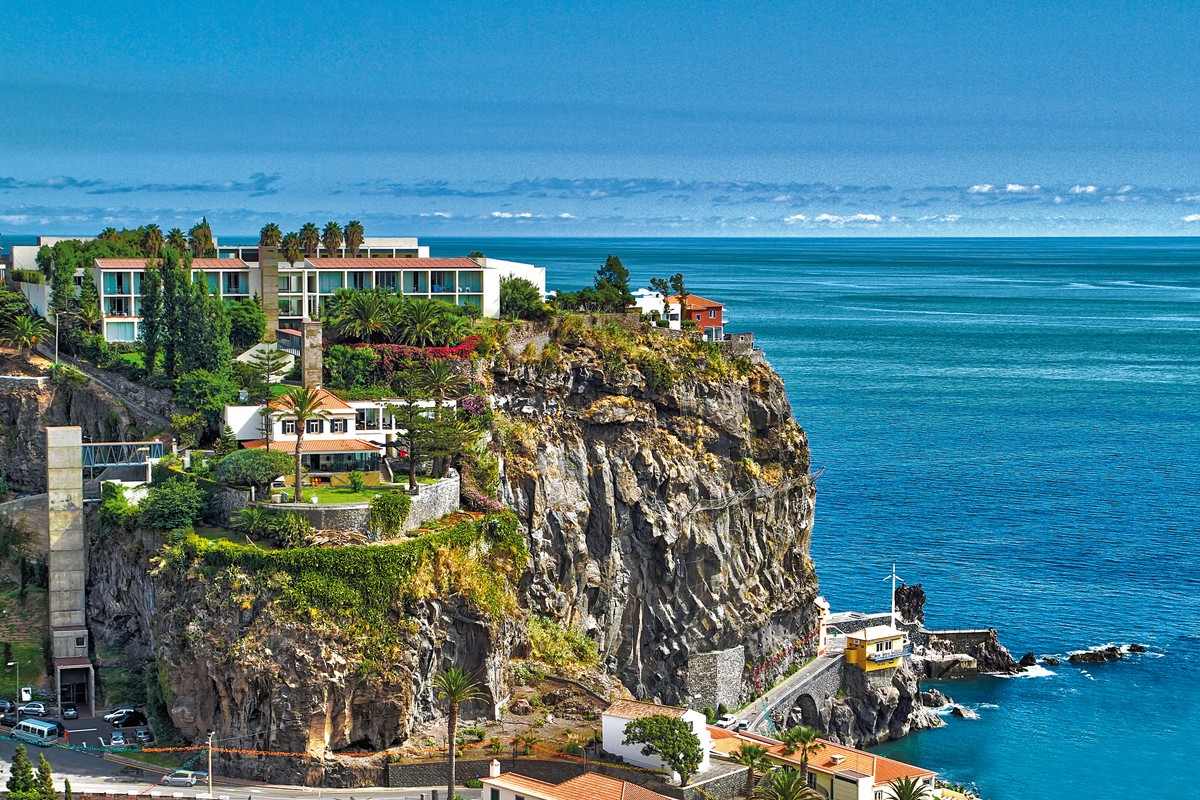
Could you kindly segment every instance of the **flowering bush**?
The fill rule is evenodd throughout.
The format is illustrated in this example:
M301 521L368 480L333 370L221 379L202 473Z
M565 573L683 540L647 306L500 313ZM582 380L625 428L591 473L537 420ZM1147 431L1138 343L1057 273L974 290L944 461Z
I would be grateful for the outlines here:
M376 357L370 379L366 383L389 383L394 373L407 371L415 366L425 366L433 362L446 360L461 361L469 359L475 352L480 342L480 337L472 335L453 347L422 347L394 344L363 344L350 346L354 349L367 349L374 352Z
M477 490L468 487L461 492L461 498L465 506L470 510L485 513L498 513L506 509L503 503L498 500L488 497Z
M459 401L459 407L471 417L477 417L486 414L490 409L486 400L482 396L472 394L462 397Z

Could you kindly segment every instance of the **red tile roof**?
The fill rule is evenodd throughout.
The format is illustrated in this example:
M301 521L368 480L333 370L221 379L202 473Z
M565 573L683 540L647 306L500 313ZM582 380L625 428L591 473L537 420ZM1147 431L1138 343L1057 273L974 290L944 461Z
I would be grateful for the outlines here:
M372 442L359 439L318 439L304 438L301 444L301 454L326 453L377 452L382 450L383 446ZM296 439L292 437L284 440L275 440L270 443L269 449L276 452L294 453ZM265 439L246 441L245 446L249 449L255 449L263 447L266 443Z
M809 768L828 773L855 771L873 777L876 785L886 784L899 778L918 778L936 775L932 771L820 739L824 745L822 749L810 755L808 764ZM799 751L784 756L783 745L779 744L769 748L769 754L774 758L799 766L803 762ZM840 757L840 761L835 764L835 757Z
M390 268L433 269L465 269L480 270L481 266L469 258L379 258L322 258L310 257L305 260L316 269L344 269L365 270L383 267Z
M690 310L694 309L699 310L708 309L714 307L719 307L723 308L723 303L716 302L690 293L687 297L687 308ZM669 298L667 302L671 304L679 304L679 295L674 295Z
M510 772L497 777L484 779L487 783L519 793L549 800L670 800L665 796L633 783L595 773L588 772L558 784L553 784Z
M316 389L320 403L319 408L324 411L343 412L352 412L353 408L324 388ZM285 413L292 407L285 399L287 395L283 395L272 400L268 407L273 410Z
M611 704L603 713L609 715L632 720L657 715L667 716L681 719L688 709L633 700L618 700Z
M192 268L204 270L225 269L251 269L241 258L195 258L192 262ZM98 258L95 263L102 269L143 269L152 258Z

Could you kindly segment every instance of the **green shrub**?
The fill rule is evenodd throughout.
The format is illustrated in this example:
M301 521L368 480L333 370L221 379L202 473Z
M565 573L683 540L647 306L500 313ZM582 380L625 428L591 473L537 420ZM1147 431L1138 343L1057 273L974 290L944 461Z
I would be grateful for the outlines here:
M253 539L259 540L271 535L273 528L273 514L260 506L250 506L239 511L233 516L233 530L243 533Z
M144 525L157 530L166 531L191 527L199 520L204 503L204 493L193 480L180 477L172 477L152 489L141 507L141 520Z
M394 536L403 531L411 505L412 500L410 496L395 489L377 494L371 501L368 519L368 526L377 536L386 537Z
M562 316L554 333L555 340L569 346L582 344L585 336L585 324L582 316L574 313L568 313Z
M343 345L332 345L324 351L324 367L328 375L329 387L339 389L361 389L367 387L376 379L375 370L379 357L375 351L367 347L350 347Z
M113 482L104 482L101 489L101 500L99 512L99 521L101 530L107 533L130 532L137 527L141 515L138 507L128 502L123 488L120 484Z
M9 273L13 280L17 282L41 285L45 285L45 275L39 270L16 269Z
M296 512L287 512L280 514L273 514L270 523L270 532L272 543L281 548L299 548L311 544L314 529L306 517Z
M464 785L466 788L479 789L483 787L482 781L478 778L469 778L464 781Z
M365 487L365 478L363 472L359 470L352 470L347 474L347 478L350 489L356 493L362 493Z
M647 355L640 359L638 363L639 368L646 380L647 389L652 392L660 394L670 390L674 383L675 377L670 367L664 359Z
M585 753L583 747L574 741L569 741L561 750L563 753L574 756L581 756Z
M534 658L550 664L577 664L592 666L599 663L597 643L580 632L571 630L548 618L531 615L528 625L530 647Z

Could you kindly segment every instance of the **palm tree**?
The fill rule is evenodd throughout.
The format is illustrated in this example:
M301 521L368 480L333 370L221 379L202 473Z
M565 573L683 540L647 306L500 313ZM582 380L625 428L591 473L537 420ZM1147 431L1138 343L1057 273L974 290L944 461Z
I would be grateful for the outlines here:
M342 246L343 238L343 232L340 224L335 221L328 221L324 227L321 234L321 242L325 249L327 257L337 257L338 253L338 249Z
M327 301L325 315L337 335L346 339L368 342L385 338L395 321L390 317L387 304L382 296L374 292L339 289Z
M94 330L100 325L103 320L103 315L101 311L99 302L81 302L79 308L76 313L76 317L84 324L89 332Z
M294 232L289 232L281 238L281 253L284 258L290 265L294 267L295 263L303 258L302 244L299 235Z
M39 316L32 315L21 315L10 320L5 327L3 341L16 348L23 353L33 349L38 344L46 340L50 335L49 327L45 320Z
M114 242L120 242L120 237L116 229L112 227L106 227L100 234L98 238L104 240Z
M925 800L932 797L928 788L917 779L909 778L902 778L894 780L887 785L891 794L891 800Z
M441 420L444 401L449 397L456 397L466 388L467 380L448 360L436 360L431 362L417 374L417 388L433 398L435 403L435 418ZM440 457L433 460L433 474L441 477L444 473L447 460Z
M784 768L769 772L759 784L755 797L761 800L822 800L821 795L812 788L807 785L807 780L796 770L789 768Z
M180 228L176 227L171 229L166 236L165 244L181 253L187 249L188 245L186 236Z
M266 224L261 228L260 232L259 247L279 247L282 240L282 232L277 224L272 222Z
M469 319L456 313L444 312L441 320L437 327L437 344L441 346L456 346L471 333L471 323Z
M302 474L302 445L307 423L312 420L323 420L328 415L322 406L323 400L320 390L312 387L298 387L283 395L279 400L278 409L285 416L295 421L296 429L296 439L294 452L295 462L295 503L303 502L301 478Z
M460 704L482 698L483 693L478 684L468 673L452 666L434 677L433 685L439 699L444 699L448 703L447 738L449 749L449 771L447 800L453 800L456 782L455 775L457 748L456 731Z
M736 763L747 767L747 773L745 791L745 798L751 798L754 786L755 772L765 772L771 763L768 757L768 750L762 746L750 743L743 743L732 753L732 760Z
M344 228L345 243L348 251L349 257L357 259L359 251L364 239L364 230L362 224L356 220L350 220Z
M154 258L158 256L164 243L164 237L161 228L155 224L147 224L143 230L143 240L142 244L145 255L149 257Z
M411 298L402 307L396 333L401 343L419 347L433 346L440 341L440 326L445 312L439 302L421 298Z
M299 234L301 245L303 248L305 256L310 257L316 256L320 242L320 231L314 223L306 222L300 229Z
M819 740L820 733L817 729L807 726L797 726L786 731L782 738L783 744L783 753L788 756L800 750L802 763L801 768L801 776L807 779L807 768L810 757L826 747L825 743Z

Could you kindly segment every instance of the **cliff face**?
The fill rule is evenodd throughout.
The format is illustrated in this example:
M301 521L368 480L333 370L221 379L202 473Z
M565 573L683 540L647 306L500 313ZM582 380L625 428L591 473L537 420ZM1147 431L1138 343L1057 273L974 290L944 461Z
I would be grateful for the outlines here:
M808 553L815 499L806 435L794 421L780 378L763 364L721 371L708 364L689 374L688 352L668 354L675 378L667 382L652 357L623 354L621 368L602 344L575 344L555 359L526 350L521 358L499 358L493 374L504 449L502 480L504 496L527 528L532 561L525 585L530 611L560 620L597 638L607 668L636 695L675 704L686 701L685 683L689 655L745 645L747 663L755 667L812 632L816 578ZM781 658L774 669L785 670L791 661Z

